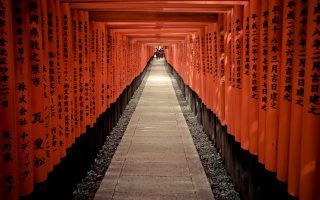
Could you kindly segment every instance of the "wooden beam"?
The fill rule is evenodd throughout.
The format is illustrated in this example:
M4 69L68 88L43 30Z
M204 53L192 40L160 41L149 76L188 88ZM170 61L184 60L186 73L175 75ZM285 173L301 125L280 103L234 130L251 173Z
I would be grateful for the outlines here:
M118 12L127 11L134 12L132 11L139 12L152 12L171 13L179 12L182 13L223 13L227 13L229 9L221 8L153 8L144 9L146 8L116 8L108 9L104 8L88 9L82 8L84 9L78 8L76 8L81 10L96 11L111 11Z
M115 29L116 32L134 33L186 33L198 31L201 29L197 28L175 28L151 29L139 29L135 28L137 29Z
M122 33L122 35L129 37L141 38L146 37L172 37L170 36L179 37L184 37L190 35L190 33Z
M207 14L201 13L167 13L145 12L121 12L109 11L105 12L93 11L95 12L90 12L90 20L105 22L119 22L123 21L130 22L178 22L176 21L185 22L216 22L217 20L217 14L211 13L205 13Z
M137 41L153 42L156 42L160 40L163 41L182 41L186 38L184 37L171 37L159 36L158 38L154 37L142 37L140 38L136 37L132 38L130 37L127 39L133 39Z
M110 29L124 29L122 28L129 29L136 29L136 28L140 29L141 28L146 29L150 29L169 28L202 28L208 25L210 23L206 22L106 22L106 27Z
M80 9L92 11L133 11L156 12L198 12L213 13L226 12L233 7L230 5L222 5L200 4L192 4L170 3L149 3L151 2L136 3L110 2L85 2L81 3L71 3L70 6L73 9Z
M221 5L243 5L249 1L250 0L220 0L222 1L216 0L207 0L203 1L199 0L200 1L194 0L180 0L170 1L158 0L154 1L142 0L61 0L61 2L76 3L88 3L103 2L107 3L108 2L113 2L132 3L142 3L146 2L153 3L162 3L160 4L167 3L171 3L190 4L194 4Z

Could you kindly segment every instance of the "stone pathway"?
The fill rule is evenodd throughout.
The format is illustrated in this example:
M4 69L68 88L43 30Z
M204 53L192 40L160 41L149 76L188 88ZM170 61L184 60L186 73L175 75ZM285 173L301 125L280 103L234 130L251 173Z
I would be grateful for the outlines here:
M95 196L94 200L107 200L111 199L124 200L130 199L143 200L147 199L158 200L162 199L171 200L197 200L210 200L214 199L206 176L202 166L187 125L176 97L170 78L165 69L163 60L154 61L146 86L133 115L102 182Z

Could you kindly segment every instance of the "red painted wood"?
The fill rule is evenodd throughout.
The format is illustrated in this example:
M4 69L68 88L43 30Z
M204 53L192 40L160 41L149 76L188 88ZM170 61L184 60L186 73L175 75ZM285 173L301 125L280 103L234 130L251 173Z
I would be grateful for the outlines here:
M306 57L306 45L303 43L299 43L298 45L294 45L293 69L292 73L293 77L292 82L292 98L291 111L289 149L289 154L288 165L290 166L288 169L288 193L294 196L298 196L299 192L300 169L301 149L301 139L303 130L301 121L303 120L303 107L304 103L303 99L305 92L304 94L305 73L300 73L305 71L306 63L305 61ZM295 25L294 41L306 41L307 37L306 33L307 25L307 11L302 16L300 10L307 10L308 6L307 2L298 1L296 4L295 14L296 18L294 25Z

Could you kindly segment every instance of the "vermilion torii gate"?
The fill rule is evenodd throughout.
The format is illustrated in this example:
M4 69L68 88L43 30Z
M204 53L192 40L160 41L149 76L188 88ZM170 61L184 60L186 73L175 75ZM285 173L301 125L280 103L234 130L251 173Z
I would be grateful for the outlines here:
M139 78L153 54L154 46L165 46L166 59L174 68L183 82L216 117L232 140L236 144L268 172L287 187L287 191L291 196L306 200L320 198L318 188L320 177L320 149L318 145L320 141L320 70L319 66L320 42L319 22L320 16L320 0L296 0L200 1L178 0L174 1L114 0L0 0L0 199L17 199L21 196L27 197L35 191L35 185L45 183L50 175L55 173L63 161L72 158L71 149L78 145L77 138L83 138L104 119L113 117L116 121L124 101L129 95L128 88L139 83ZM231 173L233 177L241 176L239 171Z

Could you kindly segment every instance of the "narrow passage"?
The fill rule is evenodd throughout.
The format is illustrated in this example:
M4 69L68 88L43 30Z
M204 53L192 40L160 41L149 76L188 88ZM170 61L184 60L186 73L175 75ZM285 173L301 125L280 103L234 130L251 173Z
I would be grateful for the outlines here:
M214 199L206 176L202 166L191 136L174 91L170 78L167 73L164 64L164 60L159 60L153 62L150 74L143 92L136 109L132 116L131 120L108 169L98 191L95 196L94 200L121 199L179 199L187 200L195 199L202 200L206 199L210 200Z

